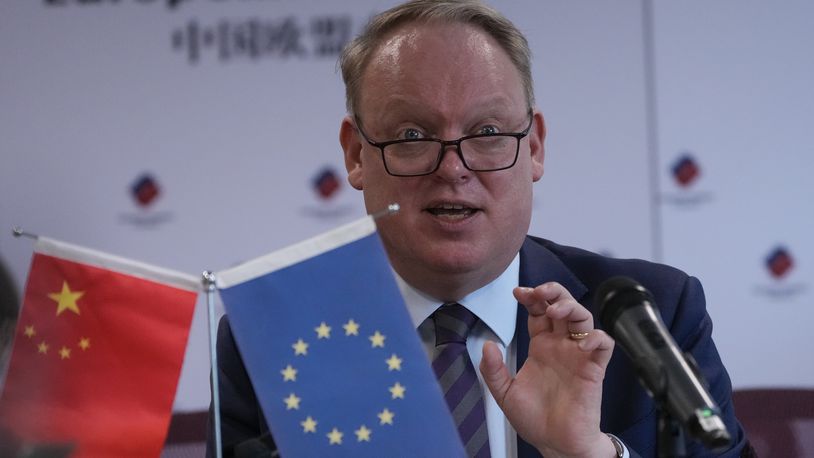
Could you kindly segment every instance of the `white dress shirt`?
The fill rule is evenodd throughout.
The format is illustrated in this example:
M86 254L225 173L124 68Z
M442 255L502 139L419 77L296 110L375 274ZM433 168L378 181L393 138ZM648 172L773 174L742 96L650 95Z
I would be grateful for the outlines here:
M478 368L481 360L483 343L489 340L495 342L500 350L511 373L515 374L516 362L516 345L513 338L515 332L517 309L517 302L512 293L519 280L519 253L507 268L499 277L489 284L467 296L458 302L476 315L480 320L467 337L467 348L471 359L475 367L484 396L484 402L491 455L494 458L513 458L517 457L516 446L516 433L505 417L492 396L482 377ZM429 317L443 303L422 293L409 285L396 274L397 281L413 323L417 328L428 355L432 355L435 345L435 334L433 321Z

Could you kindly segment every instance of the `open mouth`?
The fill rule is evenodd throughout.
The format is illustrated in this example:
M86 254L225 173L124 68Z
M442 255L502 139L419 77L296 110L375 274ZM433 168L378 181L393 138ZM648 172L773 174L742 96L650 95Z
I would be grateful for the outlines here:
M462 204L444 203L442 204L435 205L426 209L428 212L435 216L450 218L461 219L474 215L479 209L466 206Z

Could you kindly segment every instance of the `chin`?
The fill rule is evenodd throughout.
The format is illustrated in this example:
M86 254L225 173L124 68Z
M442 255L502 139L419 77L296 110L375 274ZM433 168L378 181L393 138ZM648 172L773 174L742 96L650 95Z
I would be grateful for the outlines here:
M424 253L423 262L432 270L442 274L463 274L481 269L489 263L489 257L482 253L477 253L469 246L462 249L459 247L437 248L429 253Z

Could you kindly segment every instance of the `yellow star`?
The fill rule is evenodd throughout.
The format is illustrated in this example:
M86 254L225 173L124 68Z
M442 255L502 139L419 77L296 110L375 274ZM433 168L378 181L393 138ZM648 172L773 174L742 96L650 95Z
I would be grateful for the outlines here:
M365 425L361 425L359 429L355 430L355 433L357 437L357 441L360 442L364 441L366 442L370 442L372 430L368 429Z
M402 359L398 357L397 356L396 354L392 354L390 358L386 360L386 361L388 365L388 370L390 371L397 370L401 370L401 367Z
M314 329L317 333L318 340L323 338L327 339L330 338L331 327L326 324L325 322L321 322L320 326Z
M288 397L283 400L286 404L286 410L298 410L301 399L301 398L297 397L294 393L291 393Z
M90 339L88 338L81 338L78 344L78 345L83 351L87 350L90 346Z
M50 298L58 303L56 314L57 316L66 310L69 310L77 314L81 314L77 304L77 300L84 295L84 292L72 292L66 281L63 281L62 289L60 293L52 293L48 294L49 298Z
M392 395L392 399L398 399L396 398L404 399L404 394L406 390L407 389L398 382L393 386L389 388L389 392L390 391Z
M32 338L35 334L36 336L36 332L33 325L29 326L26 326L24 332L24 333L28 338Z
M284 378L284 381L296 381L296 376L298 371L289 364L285 369L280 371Z
M343 433L338 430L337 428L333 428L331 432L326 435L329 439L329 443L332 445L337 444L341 444L342 442Z
M308 416L305 421L300 422L303 428L303 432L306 433L315 433L316 431L316 427L318 423L310 416Z
M384 425L387 424L392 425L393 423L394 413L385 408L381 413L377 414L377 415L380 420L380 425Z
M299 340L291 346L295 350L295 355L307 355L307 350L309 345L301 339L297 339Z
M63 346L60 350L59 352L61 360L62 359L69 359L71 350L66 347Z
M344 327L346 336L355 335L353 336L358 336L359 332L359 324L357 323L352 319L350 319L347 323L342 326Z
M384 347L384 342L386 338L387 337L383 335L377 330L372 336L368 336L371 341L372 345L373 348L378 347Z
M48 346L43 340L38 346L38 352L46 355L49 348L49 344Z

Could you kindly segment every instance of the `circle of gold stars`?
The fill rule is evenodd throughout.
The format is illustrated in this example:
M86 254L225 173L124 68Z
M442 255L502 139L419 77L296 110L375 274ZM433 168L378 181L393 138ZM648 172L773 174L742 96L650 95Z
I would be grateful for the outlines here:
M333 327L323 321L313 328L312 342L329 341L333 336ZM334 426L322 430L329 445L341 445L347 440L345 432ZM311 343L305 338L298 338L291 346L293 353L292 361L308 356ZM360 337L361 325L352 318L341 325L342 330L336 333L348 338ZM372 425L387 426L394 425L395 413L385 406L372 421ZM300 424L303 434L320 434L319 420L307 414ZM364 423L352 432L357 443L372 442L374 431ZM285 383L296 383L298 379L298 370L295 363L289 363L279 371ZM401 372L403 361L396 353L392 353L382 361L388 372ZM292 390L283 400L286 410L299 412L303 400ZM367 336L371 349L385 348L386 336L377 329L371 334ZM388 388L391 400L405 399L406 387L398 381Z

